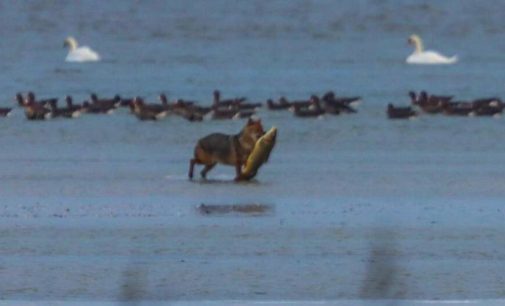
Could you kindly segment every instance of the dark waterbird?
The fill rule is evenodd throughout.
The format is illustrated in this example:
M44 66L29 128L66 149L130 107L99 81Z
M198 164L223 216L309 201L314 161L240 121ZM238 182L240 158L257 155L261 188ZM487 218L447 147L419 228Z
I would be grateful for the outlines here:
M306 118L313 117L318 117L324 114L325 112L321 107L319 98L317 96L313 95L311 97L307 106L299 106L303 104L293 104L294 109L293 111L295 116L298 117Z
M234 106L240 110L249 110L253 111L262 107L263 104L258 102L259 103L253 103L239 102Z
M281 97L278 103L275 103L272 99L268 99L267 102L267 106L269 110L285 110L289 109L292 105L287 101L285 97Z
M133 102L134 98L126 98L120 97L119 107L123 107L127 108L125 107L131 108L131 106Z
M304 108L314 107L314 101L311 99L306 100L302 100L290 101L286 99L286 102L290 104L290 106L289 110L294 112L295 110L306 109Z
M28 99L27 100L24 104L23 106L25 110L25 115L28 120L41 120L50 119L52 115L50 110L40 103L36 102L34 99L34 95L28 95Z
M499 116L502 114L503 110L503 108L494 107L490 106L483 106L475 109L471 114L471 115L480 116Z
M51 113L51 117L54 118L58 117L69 118L75 118L79 116L81 112L73 107L68 107L62 108L58 107L56 102L52 101L53 102L50 102L48 107Z
M238 119L249 118L255 115L256 114L254 110L249 109L245 109L243 110L239 110L235 115L233 119Z
M358 101L362 98L358 97L342 98L336 98L333 92L331 91L322 96L322 101L323 107L327 113L333 114L348 113L355 113L357 112L354 108L350 106L353 102Z
M133 101L133 112L138 119L143 121L148 120L154 121L159 120L167 116L168 111L159 105L151 105L145 104L142 98L136 97Z
M211 107L206 107L198 106L195 101L191 101L180 99L176 100L174 103L170 104L165 94L161 93L159 97L160 102L164 108L170 110L174 114L179 116L191 122L202 121L204 116L211 111Z
M72 96L67 95L65 98L66 104L67 104L67 108L73 110L78 111L82 111L82 105L78 104L75 104L74 105Z
M0 117L5 117L9 116L12 111L12 108L0 108Z
M472 115L475 109L473 103L469 102L464 102L456 101L454 102L450 102L445 105L443 109L443 111L445 115L454 116L467 116Z
M33 101L44 106L49 104L50 103L56 103L58 102L58 98L37 99L36 98L34 93L30 91L27 95L29 101Z
M235 106L245 101L247 99L244 97L239 97L230 99L226 99L222 100L221 98L221 94L219 90L214 90L213 95L213 107L217 108L220 107L230 107Z
M479 116L493 116L498 115L502 113L505 106L505 104L500 100L502 99L495 97L491 97L493 98L483 98L475 99L472 103L474 107L474 115Z
M273 209L270 205L262 204L203 204L203 203L198 206L198 211L203 215L221 215L233 213L236 213L252 215L258 215L267 213Z
M357 104L361 101L361 97L358 96L354 97L336 97L333 91L330 91L325 94L322 96L323 103L329 105L338 109L343 113L354 113L358 112L352 107Z
M91 104L99 108L103 108L110 109L119 107L121 102L121 98L119 95L115 95L112 99L99 99L95 93L92 93L90 96Z
M16 101L19 107L20 105L21 107L25 105L25 101L26 102L21 93L17 93L15 97Z
M425 113L431 114L435 114L443 112L446 105L450 102L453 97L451 96L442 96L430 95L425 91L420 92L418 97L415 92L411 91L410 90L409 94L412 104L417 106Z
M84 101L82 107L82 112L92 114L112 114L116 108L117 107L112 106L100 105L94 104L87 101Z
M236 109L232 108L233 109L214 108L209 114L210 114L210 118L214 120L220 120L231 119L236 118L237 113L239 113L240 112Z
M417 114L412 108L413 107L395 107L393 104L389 103L387 109L387 115L389 119L409 119L414 117L418 115Z
M99 99L95 93L90 94L90 102L86 101L83 103L82 112L93 114L109 114L113 113L115 109L119 106L121 99L119 95L117 95L111 99Z

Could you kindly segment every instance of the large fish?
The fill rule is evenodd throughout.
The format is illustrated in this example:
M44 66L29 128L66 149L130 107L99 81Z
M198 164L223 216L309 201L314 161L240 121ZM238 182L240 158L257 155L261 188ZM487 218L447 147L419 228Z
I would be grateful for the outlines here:
M242 170L242 178L248 180L252 179L257 173L262 164L268 161L271 152L276 143L277 127L272 127L271 129L258 139Z

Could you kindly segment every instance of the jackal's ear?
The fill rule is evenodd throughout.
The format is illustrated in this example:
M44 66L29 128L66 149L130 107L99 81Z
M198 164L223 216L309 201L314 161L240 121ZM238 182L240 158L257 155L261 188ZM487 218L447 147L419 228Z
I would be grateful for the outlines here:
M261 119L256 115L252 115L254 116L249 117L248 121L248 125L254 124L257 123L261 124Z

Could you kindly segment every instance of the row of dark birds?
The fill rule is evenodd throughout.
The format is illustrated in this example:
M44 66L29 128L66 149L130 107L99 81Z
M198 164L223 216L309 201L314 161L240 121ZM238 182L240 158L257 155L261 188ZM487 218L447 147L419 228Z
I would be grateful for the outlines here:
M129 98L123 98L117 95L112 98L100 98L95 94L91 94L89 100L76 105L71 96L65 96L65 107L58 106L58 98L42 99L37 99L32 91L24 95L19 92L16 96L17 104L25 109L25 115L28 120L42 120L59 117L64 118L75 118L84 113L91 114L109 114L120 108L128 108L139 120L159 120L171 114L179 116L189 121L201 121L205 119L230 119L247 118L253 116L259 108L263 107L263 103L251 103L244 97L239 97L228 99L221 99L220 91L216 90L213 93L213 103L208 106L202 106L194 101L179 99L169 102L165 94L159 94L159 103L147 103L141 97ZM416 117L421 113L430 114L442 114L450 116L500 116L505 108L505 103L498 97L479 98L472 101L463 101L455 100L453 96L443 96L430 94L424 91L418 93L411 91L409 94L411 106L399 107L389 104L387 108L387 116L392 119L404 119ZM361 101L361 97L338 97L330 90L320 97L315 95L306 100L289 101L286 97L282 97L275 101L268 99L265 106L271 111L289 110L297 117L319 117L327 114L332 115L357 113L355 106ZM0 117L8 116L13 108L0 108Z
M491 97L481 98L470 101L463 101L454 99L454 96L443 96L430 94L423 90L419 94L411 90L409 94L411 106L405 107L396 107L390 103L387 108L387 114L390 119L406 119L416 117L421 113L428 114L443 114L449 116L500 116L505 108L505 104L499 97Z
M90 114L109 114L120 108L128 108L139 120L159 120L171 114L179 116L189 121L201 121L205 119L229 119L248 118L254 115L259 108L263 107L263 103L251 103L244 97L239 97L228 99L222 99L219 90L214 90L212 105L202 106L194 101L178 99L173 102L169 102L165 94L159 94L159 103L147 103L141 97L125 98L117 95L112 98L100 98L95 94L91 94L89 100L76 104L71 96L65 96L65 106L58 105L58 98L38 99L33 92L29 92L24 95L19 92L16 96L17 105L24 108L26 119L31 120L44 120L52 118L75 118L85 113ZM277 101L267 100L266 105L269 110L290 110L298 117L317 117L327 114L336 115L344 113L356 113L354 106L360 101L360 97L336 97L334 93L330 91L321 97L314 95L307 100L289 101L283 96ZM8 116L13 108L0 108L0 116Z

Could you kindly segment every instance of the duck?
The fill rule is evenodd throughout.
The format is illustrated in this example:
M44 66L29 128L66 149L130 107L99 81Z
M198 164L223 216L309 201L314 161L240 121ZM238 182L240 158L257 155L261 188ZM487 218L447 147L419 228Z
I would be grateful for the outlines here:
M112 114L116 109L116 104L110 101L102 100L97 100L92 94L91 103L88 101L83 102L81 112L95 114Z
M12 112L12 108L7 108L1 107L0 110L0 117L6 117L10 116L11 112Z
M453 96L444 96L430 95L425 91L421 91L418 97L416 99L416 94L413 92L408 92L411 99L412 104L419 106L423 112L430 114L434 114L441 113L444 109L447 104L452 100Z
M425 91L424 90L420 92L419 96L417 96L416 92L412 91L409 91L409 95L411 99L412 103L412 104L417 105L420 103L428 103L432 104L437 103L447 103L451 101L454 97L455 96L449 95L437 95L429 94Z
M293 104L295 105L293 111L295 116L298 117L304 118L313 117L319 117L325 114L325 110L321 108L319 99L316 95L312 95L309 101L310 105L306 107L297 106L297 104Z
M69 118L75 118L79 117L81 113L80 109L77 109L75 106L71 105L64 108L60 108L58 107L56 102L52 101L53 102L49 103L49 107L48 107L51 113L51 117L54 118L58 117ZM67 98L69 98L68 95ZM68 99L67 102L68 104Z
M98 53L93 50L87 46L79 46L77 41L74 37L70 36L65 39L64 43L64 47L68 47L69 51L65 59L66 62L95 62L101 59Z
M232 119L236 119L239 113L239 111L235 109L229 109L215 108L207 114L207 117L210 117L210 119L217 120Z
M291 106L291 104L287 101L285 97L281 97L278 103L275 103L272 99L268 99L267 102L267 106L269 110L285 110L290 108Z
M254 103L247 103L241 102L236 105L236 107L240 110L250 110L254 111L259 109L264 105L260 102Z
M417 116L417 113L410 106L406 107L396 107L391 103L389 103L387 109L387 114L389 119L409 119Z
M123 108L130 107L132 105L134 98L126 98L120 97L119 107L125 107ZM117 96L119 96L118 94Z
M203 121L203 115L199 113L193 112L188 111L181 115L182 117L188 121L193 122L198 122Z
M504 105L500 98L496 97L490 97L488 98L479 98L472 101L473 105L478 108L481 107L491 107L503 109Z
M19 92L17 93L16 94L15 99L16 99L18 106L24 106L26 101L25 100L23 97L23 95Z
M331 104L323 103L322 108L326 114L336 115L340 115L342 112L340 108L336 106Z
M203 106L198 105L195 103L191 104L184 107L184 111L196 118L202 118L211 114L212 111L214 110L213 107ZM222 109L218 109L219 112ZM225 111L229 111L226 108ZM177 101L176 104L177 106Z
M203 116L207 114L212 111L212 107L203 106L199 106L199 105L194 104L187 107L187 108L193 112L195 112L200 114Z
M52 112L41 104L35 101L34 96L35 95L28 95L28 97L23 106L25 109L25 117L29 120L43 120L52 118Z
M155 107L151 107L151 105L146 105L141 97L135 97L133 101L133 112L139 120L145 121L148 120L154 121L159 120L167 116L167 110L162 108ZM161 106L160 104L155 106Z
M158 96L160 101L163 106L170 110L185 109L195 107L199 108L199 106L196 106L197 102L183 99L177 99L174 103L170 104L166 95L166 94L162 93ZM210 106L208 109L210 110Z
M151 111L155 113L161 113L165 112L165 115L167 115L169 110L168 105L169 104L165 104L162 100L161 104L153 103L146 103L143 99L139 97L134 97L133 102L137 101L136 103L141 105L143 109L146 109Z
M237 119L250 118L256 115L256 113L254 110L248 109L242 109L238 111L232 119Z
M162 105L166 108L164 109L171 110L172 108L173 107L169 104L167 96L163 93L162 93L158 96L160 103L161 101L161 105Z
M298 109L298 110L306 108L314 108L314 102L312 98L307 100L302 100L292 101L290 102L286 99L285 101L290 104L289 111L293 112Z
M408 95L410 98L411 104L414 105L419 105L420 101L416 92L414 91L410 91L409 90Z
M221 100L221 94L219 90L214 90L213 95L214 99L213 100L213 107L217 108L220 107L233 107L238 105L245 101L246 99L245 97L241 97L229 99Z
M429 50L424 50L423 44L421 39L417 34L413 34L409 37L408 42L409 44L414 45L415 49L413 53L406 58L406 63L411 64L430 64L434 65L439 64L455 64L458 60L457 56L448 57L441 54L435 51Z
M361 104L362 98L358 96L352 97L337 97L333 91L329 91L323 95L322 99L330 102L334 102L338 104L342 104L351 108L355 107ZM354 110L353 108L354 112L357 112Z
M112 108L114 109L120 106L121 101L121 97L119 95L115 95L112 99L98 99L97 95L93 92L90 96L91 103L96 106L103 108Z
M497 117L501 115L505 107L505 105L500 98L494 97L489 98L481 98L473 100L472 103L475 110L469 115L480 116L493 116Z
M52 98L40 99L36 99L35 94L31 91L27 93L27 99L42 105L42 106L46 106L52 103L56 103L58 102L58 98Z
M450 102L445 105L444 106L444 111L443 109L444 114L452 116L471 116L475 114L475 108L472 102L453 101L455 102Z
M189 100L178 98L180 99L178 99L174 102L179 105L191 106L197 104L197 102Z
M67 106L68 109L76 111L81 111L82 109L82 105L77 105L73 103L73 99L72 96L67 95L65 98L65 99Z
M502 107L495 107L486 105L484 106L478 107L473 109L473 111L468 114L471 116L489 116L498 117L502 115L503 109Z
M198 121L202 121L204 116L213 109L209 107L198 106L196 102L187 100L179 99L172 104L169 104L168 100L165 94L159 94L159 99L161 102L161 104L164 108L185 119L192 122Z
M362 99L359 97L350 97L336 98L333 92L330 91L324 95L322 99L324 108L328 110L327 112L335 114L339 114L343 112L346 113L354 113L358 112L350 105L353 103Z
M116 109L115 107L102 106L93 104L88 101L84 101L82 105L81 113L98 114L105 114L109 115L113 114Z

